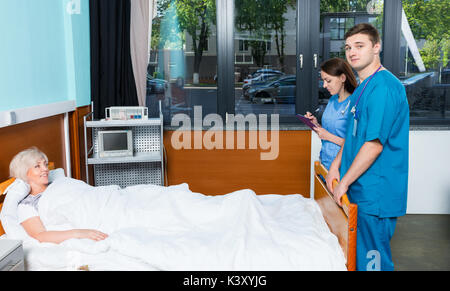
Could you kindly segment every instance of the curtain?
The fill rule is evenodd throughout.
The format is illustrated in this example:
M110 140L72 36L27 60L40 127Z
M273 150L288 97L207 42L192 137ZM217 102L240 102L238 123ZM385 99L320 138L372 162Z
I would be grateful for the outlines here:
M130 30L131 8L130 0L89 0L90 16L91 63L91 100L93 101L94 119L100 119L105 117L105 108L112 106L139 106L130 50Z
M150 22L152 19L154 6L153 4L153 0L131 0L131 28L130 32L131 36L131 55L137 91L138 100L140 106L146 106L147 69L149 58L149 53L151 34L151 26Z

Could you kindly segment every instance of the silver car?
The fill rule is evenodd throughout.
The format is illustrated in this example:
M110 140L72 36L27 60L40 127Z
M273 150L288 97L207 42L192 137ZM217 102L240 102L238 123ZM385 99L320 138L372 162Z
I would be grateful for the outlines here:
M258 87L250 88L248 91L249 98L252 103L295 103L296 89L296 75L288 75L275 80L270 82L265 83Z

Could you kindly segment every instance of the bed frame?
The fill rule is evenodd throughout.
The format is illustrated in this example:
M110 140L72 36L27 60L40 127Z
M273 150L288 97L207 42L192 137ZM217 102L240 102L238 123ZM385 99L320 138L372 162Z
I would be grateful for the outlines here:
M319 176L326 177L327 173L327 169L318 161L316 161L314 167L314 198L320 207L324 218L331 232L337 236L340 245L347 260L347 269L350 271L356 271L356 249L357 227L357 205L349 201L347 194L344 194L341 199L342 208L338 205L322 180ZM338 183L336 180L332 182L334 186Z
M347 195L342 196L342 208L336 203L319 176L320 175L326 178L327 172L325 167L316 160L314 170L314 198L320 207L324 218L331 232L336 235L337 238L347 260L347 269L353 272L356 268L356 244L357 222L357 205L349 202ZM10 184L14 182L14 178L12 178L0 184L0 212L3 205L3 202L6 195L3 195L4 191ZM4 234L4 230L0 224L0 236ZM54 169L53 163L49 163L49 169ZM334 181L335 185L338 181Z

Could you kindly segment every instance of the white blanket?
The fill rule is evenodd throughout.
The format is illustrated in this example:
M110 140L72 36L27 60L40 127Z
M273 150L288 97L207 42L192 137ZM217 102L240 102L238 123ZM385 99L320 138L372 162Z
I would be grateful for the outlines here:
M117 186L92 187L78 180L63 178L52 183L44 193L39 203L39 215L48 230L62 230L76 228L97 229L110 235L105 241L96 242L86 239L71 239L60 244L38 243L34 240L24 241L27 269L70 269L87 264L91 270L345 270L345 258L336 238L329 230L315 201L298 195L269 195L257 196L252 190L242 190L221 196L208 196L191 192L186 184L169 187L142 185L121 189Z

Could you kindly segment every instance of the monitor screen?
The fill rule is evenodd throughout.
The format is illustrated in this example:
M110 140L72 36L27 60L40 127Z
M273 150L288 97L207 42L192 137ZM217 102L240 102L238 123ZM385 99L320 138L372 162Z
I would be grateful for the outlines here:
M103 150L106 151L114 151L127 150L128 148L128 141L127 132L118 132L106 133L107 132L103 133Z

